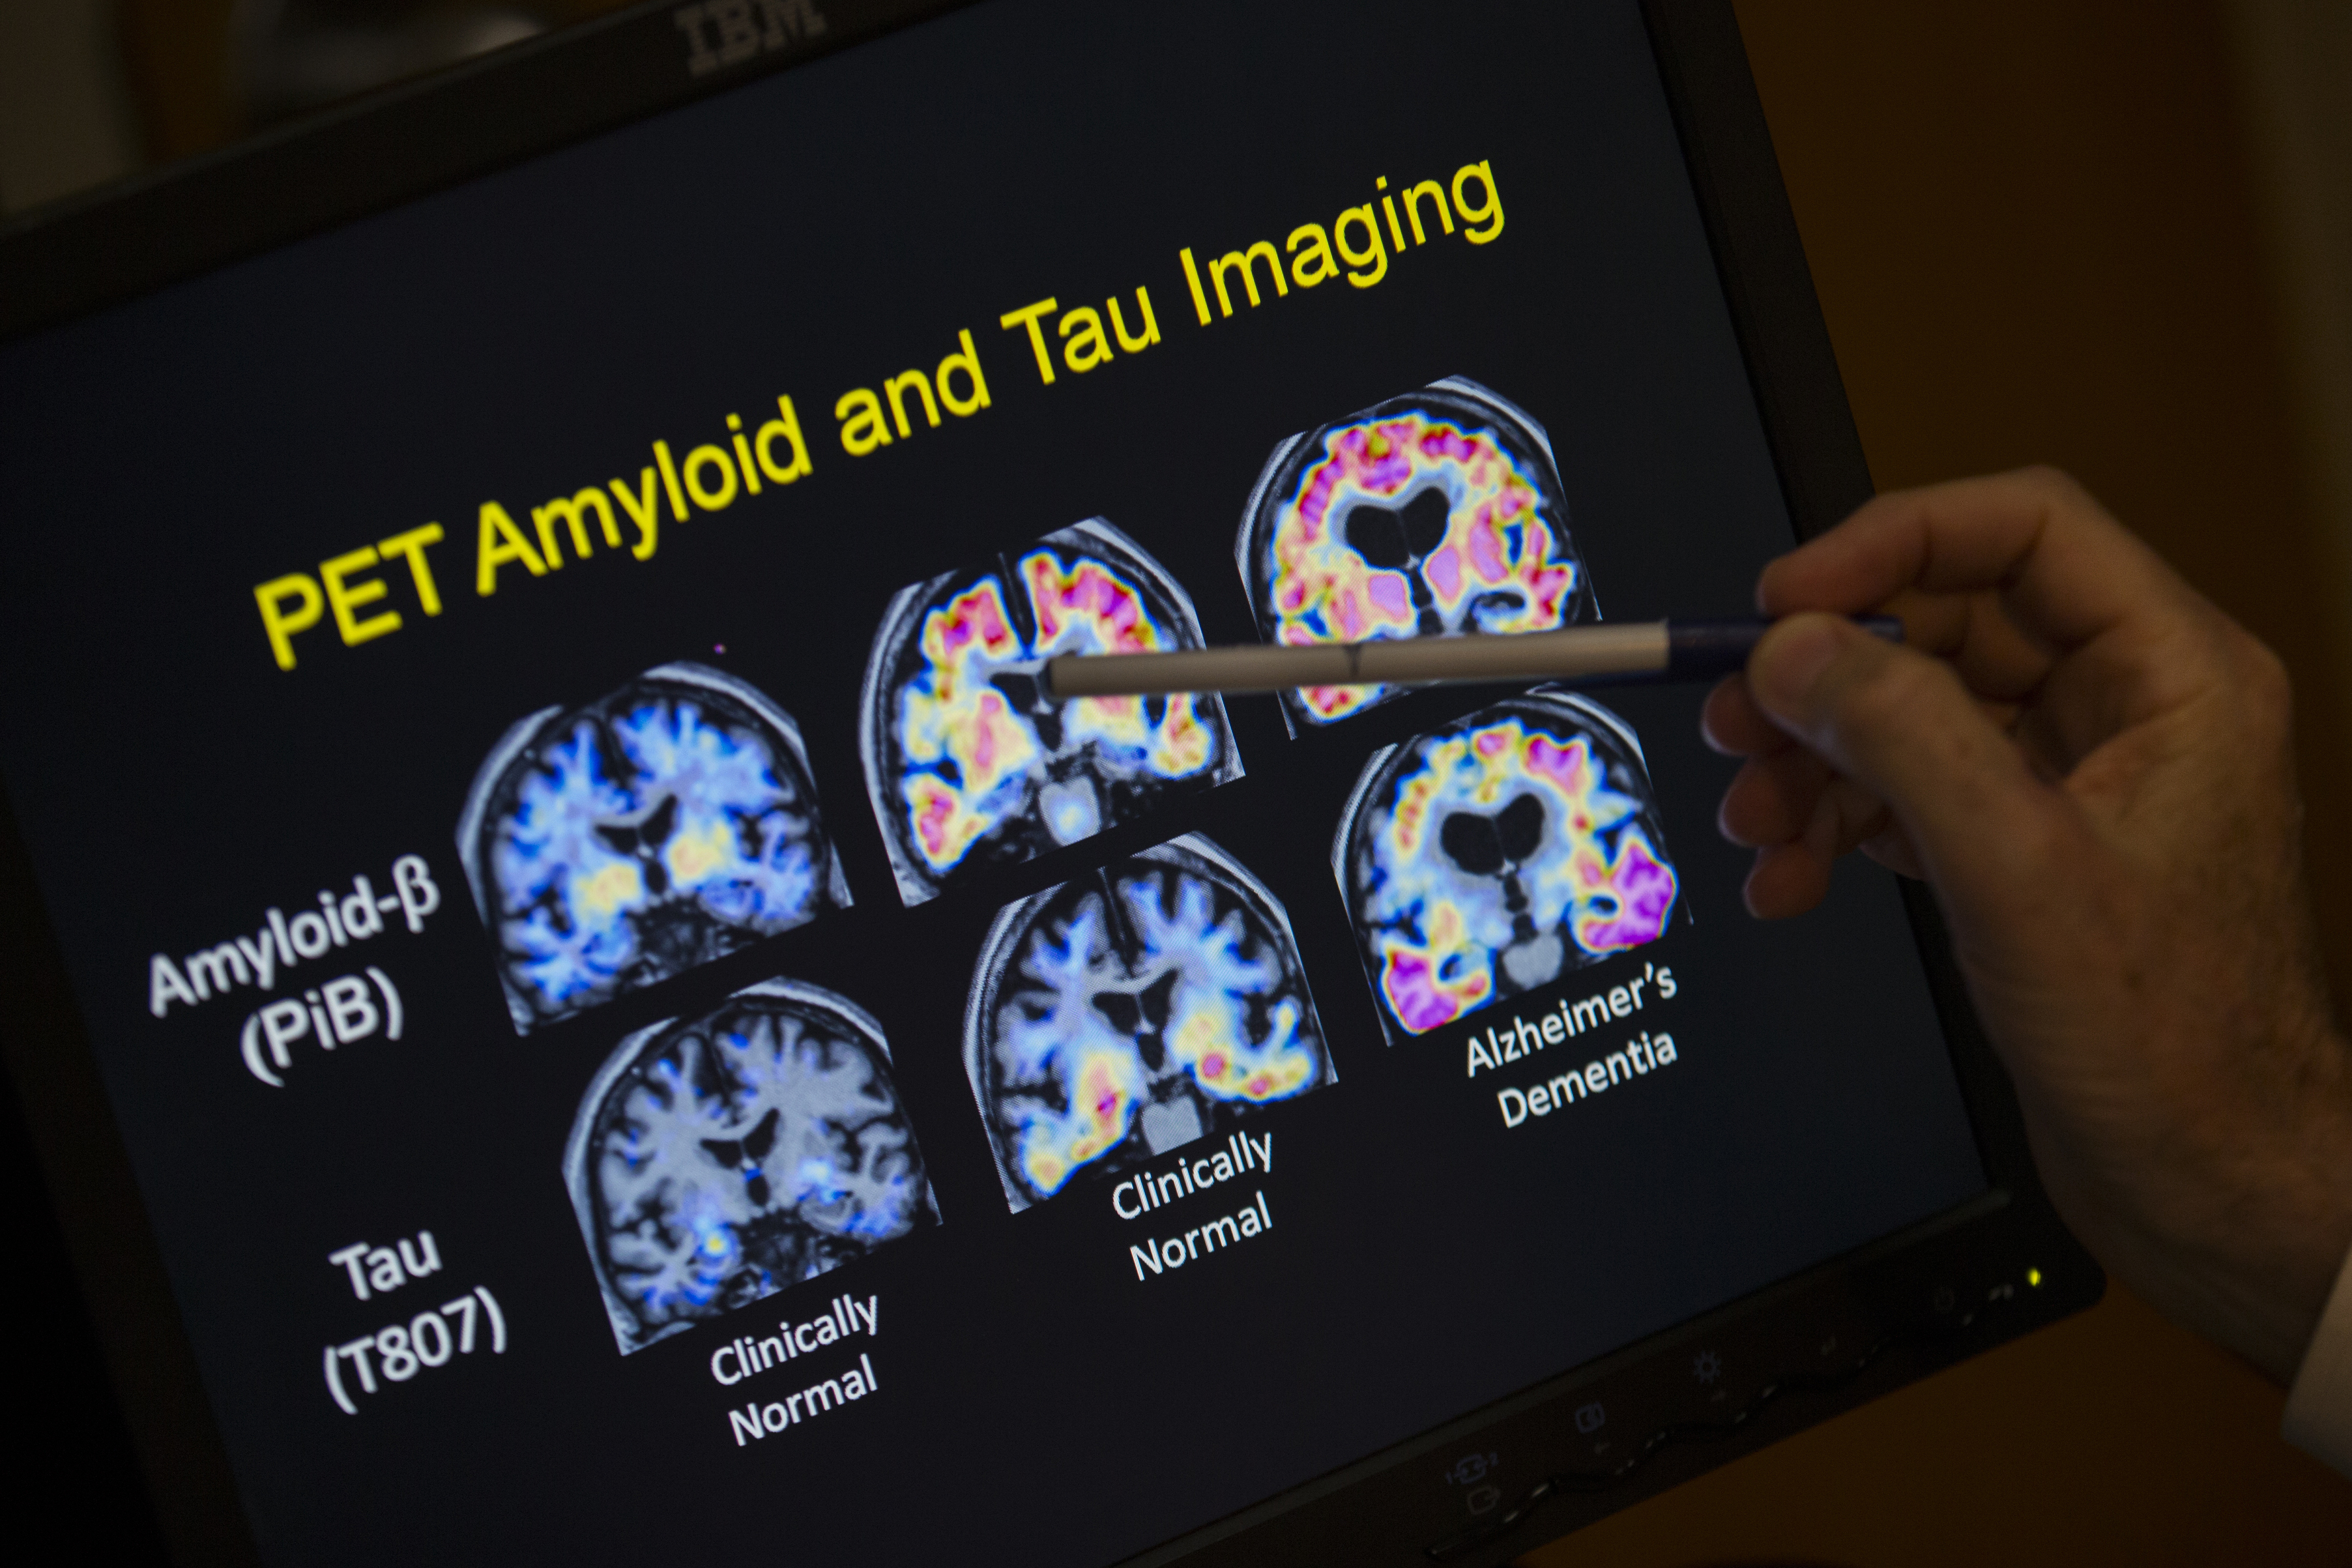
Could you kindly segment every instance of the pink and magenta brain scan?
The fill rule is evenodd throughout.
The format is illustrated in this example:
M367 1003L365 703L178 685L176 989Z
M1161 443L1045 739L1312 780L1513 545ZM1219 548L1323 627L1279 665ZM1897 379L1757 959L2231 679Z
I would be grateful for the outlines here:
M1052 700L1040 689L1042 665L1055 656L1202 647L1192 602L1155 562L1111 525L1097 519L1048 536L1025 551L907 588L892 601L869 660L861 721L861 745L870 796L905 903L933 899L955 879L991 866L1012 865L1146 815L1175 795L1241 776L1222 702L1213 695Z
M1258 880L1203 837L1187 835L1008 906L998 914L982 951L967 1014L965 1062L1011 1206L1017 1211L1055 1196L1089 1173L1134 1172L1154 1154L1232 1130L1272 1103L1296 1098L1333 1081L1329 1058L1286 911Z
M1311 645L1463 634L1546 631L1594 616L1593 596L1567 528L1567 510L1548 437L1528 415L1475 383L1454 377L1287 440L1276 447L1257 481L1237 542L1237 556L1262 637L1270 643ZM1292 728L1332 723L1391 698L1398 689L1379 686L1304 688L1282 695Z
M457 839L478 908L498 943L500 976L517 1029L525 1033L683 972L851 902L822 819L796 723L759 691L734 678L696 665L658 668L584 708L543 710L512 728L483 763L468 796Z
M1663 936L1679 894L1643 759L1633 731L1612 713L1583 698L1541 688L1375 754L1361 775L1334 846L1334 864L1375 997L1391 1042L1429 1033L1493 1004Z
M861 1258L940 1220L921 1154L894 1084L887 1045L875 1020L844 998L815 987L779 979L744 989L702 1017L663 1022L631 1035L608 1059L582 1100L565 1153L565 1179L623 1354Z

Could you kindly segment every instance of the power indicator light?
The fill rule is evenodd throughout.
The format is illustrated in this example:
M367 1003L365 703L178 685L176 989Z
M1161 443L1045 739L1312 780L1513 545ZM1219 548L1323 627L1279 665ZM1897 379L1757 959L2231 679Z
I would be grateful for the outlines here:
M2042 1274L2039 1268L2029 1268L2026 1272L2025 1279L2028 1285L2032 1288L2038 1288L2042 1281Z

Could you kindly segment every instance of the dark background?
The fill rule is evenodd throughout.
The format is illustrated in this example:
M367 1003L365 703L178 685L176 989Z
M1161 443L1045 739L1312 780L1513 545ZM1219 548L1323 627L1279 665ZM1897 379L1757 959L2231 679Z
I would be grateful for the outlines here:
M2115 501L2127 522L2284 654L2301 698L2305 779L2318 800L2340 773L2345 548L2352 530L2352 13L2321 0L1742 0L1738 6L1856 414L1882 484L1907 483L2034 458L2068 464ZM2280 1394L2253 1373L2156 1317L2118 1284L2096 1311L1854 1412L1603 1525L1541 1560L1658 1565L1797 1559L1889 1565L2264 1563L2336 1564L2352 1531L2352 1487L2276 1439ZM19 0L0 10L0 205L9 211L222 144L266 119L241 59L299 52L306 22L377 25L383 77L416 68L403 44L460 2L289 0L271 34L236 34L234 0ZM72 1498L78 1540L95 1552L143 1540L131 1457L72 1291L53 1288L9 1299L8 1331L51 1353L18 1363L5 1399L37 1418L47 1438L9 1469L6 1496L16 1518L44 1518ZM21 1137L5 1139L8 1237L27 1275L55 1281L69 1268ZM2314 820L2315 890L2343 980L2352 875L2329 813ZM610 0L499 5L556 24ZM152 1384L154 1346L137 1346L131 1376Z
M2279 651L2294 675L2311 878L2337 997L2352 984L2352 841L2338 801L2347 762L2347 678L2352 322L2352 12L2321 0L1738 0L1738 13L1862 437L1881 489L2042 460L2069 468L2192 581ZM2165 1321L2114 1280L2095 1310L1916 1384L1530 1555L1543 1568L1653 1568L1796 1562L1889 1568L2252 1563L2334 1568L2352 1539L2352 1484L2278 1439L2283 1392L2235 1359Z
M1891 885L1865 871L1813 922L1759 931L1738 913L1738 859L1706 830L1727 767L1696 745L1695 692L1629 692L1615 703L1644 735L1693 923L1562 988L1579 996L1651 960L1676 965L1679 1065L1624 1093L1506 1136L1451 1037L1384 1048L1325 860L1329 827L1366 754L1477 700L1426 695L1293 743L1267 700L1233 708L1246 778L1142 822L902 911L866 811L854 746L856 683L881 605L898 584L1102 512L1190 587L1213 641L1250 635L1230 542L1251 478L1278 437L1449 373L1493 384L1549 427L1581 550L1612 618L1731 610L1788 533L1632 6L1496 8L1404 47L1361 6L1273 21L1249 7L1163 22L1032 6L961 16L14 346L1 362L0 503L13 521L0 745L191 1325L269 1544L331 1561L674 1540L677 1504L583 1510L583 1496L688 1500L757 1479L793 1502L792 1550L903 1552L1034 1521L1042 1480L1069 1562L1117 1556L1958 1200L1979 1180ZM1273 1111L1275 1237L1209 1267L1137 1287L1104 1193L1084 1184L1029 1215L1004 1212L955 1052L970 955L1001 902L1184 829L1206 831L1287 903L1339 1071L1337 1086ZM857 908L526 1039L511 1034L448 837L478 758L515 717L688 657L761 685L801 720ZM948 1223L722 1324L617 1358L555 1168L580 1089L622 1034L775 972L843 991L882 1019ZM409 851L430 858L447 900L426 931L369 943L409 999L409 1037L301 1057L282 1094L247 1079L233 1048L246 999L147 1016L145 955L208 945ZM789 391L814 440L811 479L665 532L652 562L606 552L478 601L470 587L474 506L495 496L514 514L761 414ZM1331 286L1198 329L1172 254L1220 252L1481 157L1494 161L1508 225L1494 246L1442 240L1399 258L1374 290ZM516 1341L339 1415L318 1384L319 1350L427 1303L355 1304L329 1250L432 1227L450 1289L484 1282L506 1303ZM702 1364L720 1337L840 1290L881 1293L883 1401L738 1452ZM431 518L451 531L434 561L448 611L357 649L310 633L290 675L268 662L250 585ZM853 461L830 438L833 395L944 354L971 328L996 406ZM995 314L1050 292L1070 304L1150 286L1166 342L1045 389ZM882 1512L906 1473L929 1479L929 1509ZM1446 112L1367 116L1441 91Z

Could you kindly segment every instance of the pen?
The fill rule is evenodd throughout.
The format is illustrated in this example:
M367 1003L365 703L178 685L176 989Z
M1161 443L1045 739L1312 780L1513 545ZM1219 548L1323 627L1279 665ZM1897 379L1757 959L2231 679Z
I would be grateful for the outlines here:
M1044 684L1053 699L1200 692L1256 692L1304 687L1381 684L1420 685L1548 680L1579 683L1709 680L1742 668L1770 619L1672 620L1574 627L1537 633L1420 637L1306 646L1247 645L1160 652L1056 656L1044 666ZM1855 616L1855 625L1892 643L1904 639L1899 618Z

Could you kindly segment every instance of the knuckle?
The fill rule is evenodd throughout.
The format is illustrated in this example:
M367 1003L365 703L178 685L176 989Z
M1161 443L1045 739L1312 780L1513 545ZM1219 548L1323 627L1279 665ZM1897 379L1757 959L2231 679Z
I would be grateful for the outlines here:
M2016 469L2003 477L2020 487L2052 511L2072 513L2114 522L2113 517L2087 487L2067 470L2053 464L2037 463Z
M1748 847L1761 847L1784 842L1792 836L1788 824L1789 810L1776 783L1752 763L1742 769L1727 789L1717 812L1717 827L1730 842Z
M2085 497L2088 493L2068 470L2052 463L2037 462L2025 465L2012 470L2011 477L2023 485L2049 494L2063 494L2072 497Z
M1943 666L1925 658L1891 649L1873 651L1869 662L1840 684L1832 706L1834 721L1842 728L1863 732L1877 732L1905 727L1948 698L1951 678Z
M2238 709L2260 734L2284 736L2292 729L2294 704L2293 680L2285 663L2274 651L2250 635L2240 631L2235 638L2239 645L2235 679L2238 689Z
M2251 635L2241 631L2238 638L2246 668L2243 679L2266 700L2284 704L2292 700L2292 679L2286 663L2273 649Z
M1860 847L1884 832L1892 821L1889 808L1880 797L1859 784L1842 778L1832 781L1825 793L1837 815L1837 848L1840 853Z

